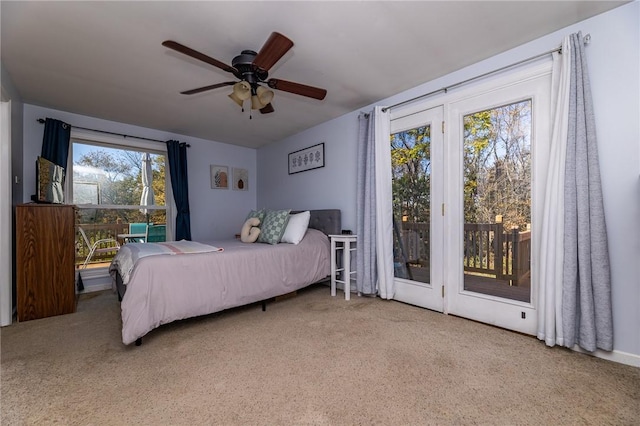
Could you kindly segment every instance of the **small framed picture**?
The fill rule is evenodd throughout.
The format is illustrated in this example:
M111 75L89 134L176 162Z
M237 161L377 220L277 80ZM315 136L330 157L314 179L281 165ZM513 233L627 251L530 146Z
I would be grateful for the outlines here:
M243 168L232 168L233 180L233 190L248 191L248 170Z
M293 152L288 155L288 173L292 174L314 169L324 167L325 164L324 159L324 142L301 150Z
M211 189L229 189L228 179L229 181L228 171L228 167L219 165L211 165L210 169Z

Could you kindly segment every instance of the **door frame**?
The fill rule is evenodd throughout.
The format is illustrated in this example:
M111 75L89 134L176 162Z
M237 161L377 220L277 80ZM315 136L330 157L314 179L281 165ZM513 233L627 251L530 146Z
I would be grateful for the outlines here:
M13 256L12 247L13 243L12 220L12 181L11 148L11 102L2 91L0 103L0 196L4 201L0 208L0 229L3 235L0 242L0 326L6 326L12 324L13 312L12 270Z
M453 142L450 129L455 123L451 112L452 104L474 97L479 97L496 90L539 78L545 76L550 82L539 90L543 96L550 96L552 62L550 58L543 58L529 64L492 75L446 92L408 104L401 109L391 111L391 120L439 107L443 107L444 121L444 150L443 164L444 170L442 186L444 215L443 219L442 254L443 270L442 285L444 295L441 312L471 319L530 334L536 334L536 328L530 324L536 324L537 309L537 258L533 255L538 252L537 224L544 193L544 185L539 177L544 176L545 165L548 161L549 143L550 137L536 137L535 145L532 141L532 218L531 299L530 303L507 301L507 304L521 310L517 311L521 316L522 308L526 309L524 314L533 321L527 321L528 325L523 329L482 317L473 312L469 314L461 313L455 308L455 288L457 283L461 282L462 269L459 248L462 239L450 234L451 230L459 228L461 234L462 226L461 216L462 199L456 199L452 192L455 188L453 178L460 184L462 177L461 170L452 171L451 163ZM550 134L549 122L538 133ZM415 286L412 290L419 291L421 287ZM535 118L540 113L533 110ZM459 213L453 215L457 208ZM506 303L502 300L497 303Z
M446 139L445 163L447 167L445 198L448 213L445 217L445 228L450 236L445 243L446 279L447 286L446 297L447 313L535 336L537 327L537 258L539 239L537 235L539 211L544 199L544 189L543 178L548 158L550 135L551 60L507 73L500 78L474 85L462 90L446 104L449 127ZM531 153L532 157L531 198L532 205L531 298L529 303L465 291L462 266L463 246L463 226L464 222L462 189L462 117L467 114L504 105L525 99L532 99L532 118ZM511 94L517 90L528 94Z

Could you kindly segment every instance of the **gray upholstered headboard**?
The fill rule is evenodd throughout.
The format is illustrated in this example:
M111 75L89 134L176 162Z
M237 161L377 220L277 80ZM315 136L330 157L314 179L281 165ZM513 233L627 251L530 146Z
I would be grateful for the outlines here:
M321 210L310 210L310 220L309 227L312 228L317 229L323 232L327 235L336 234L340 234L342 229L341 226L341 211L338 209L325 209ZM292 210L291 213L298 213L304 210Z

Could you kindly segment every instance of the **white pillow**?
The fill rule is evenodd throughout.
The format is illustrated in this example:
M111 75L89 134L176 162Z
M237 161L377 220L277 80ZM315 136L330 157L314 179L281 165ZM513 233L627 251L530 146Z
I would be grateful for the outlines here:
M304 212L290 215L288 223L283 236L281 239L281 243L287 243L298 244L302 240L305 235L309 222L310 218L310 214L309 210Z
M252 243L257 240L260 233L260 228L256 227L260 224L260 220L256 217L251 217L245 221L241 230L241 241L245 243Z

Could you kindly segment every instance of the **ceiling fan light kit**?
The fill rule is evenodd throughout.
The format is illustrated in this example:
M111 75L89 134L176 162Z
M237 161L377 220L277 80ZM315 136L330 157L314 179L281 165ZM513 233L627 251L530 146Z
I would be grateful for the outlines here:
M253 108L255 109L259 109L264 107L271 102L274 96L274 92L261 86L257 86L256 90L256 94L255 96L258 100L260 104L260 108Z
M237 96L235 92L233 92L227 96L231 99L241 107L243 108L243 104L246 99L242 99Z
M258 110L263 114L275 112L271 103L275 93L260 84L265 84L270 88L320 100L324 99L328 91L324 89L279 79L269 79L269 70L293 47L293 42L283 35L277 32L273 32L264 44L258 53L251 50L244 50L232 60L232 67L226 64L174 41L168 40L161 44L164 46L233 74L240 82L225 82L181 92L186 95L195 94L225 86L233 86L233 92L228 96L244 110L243 103L251 97L251 110Z
M238 98L242 100L247 100L251 95L251 86L248 82L244 81L242 81L235 84L234 83L233 90L233 94Z

